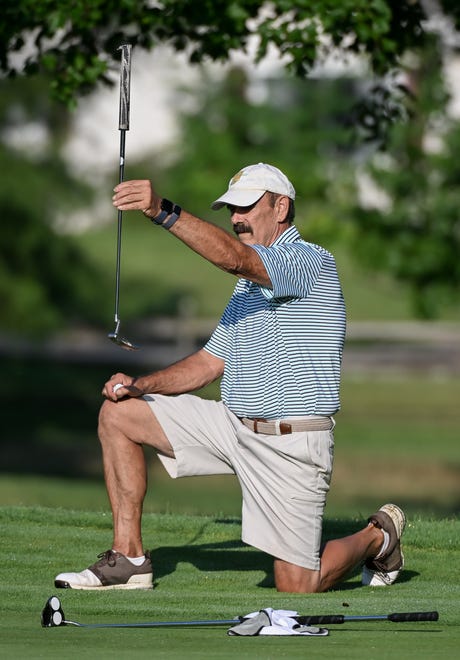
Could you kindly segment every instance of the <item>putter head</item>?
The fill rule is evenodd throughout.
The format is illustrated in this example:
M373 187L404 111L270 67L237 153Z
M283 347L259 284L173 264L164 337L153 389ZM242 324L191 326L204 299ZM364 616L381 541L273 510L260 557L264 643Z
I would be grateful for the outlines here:
M139 350L139 347L133 344L129 341L121 336L119 332L120 325L120 321L116 315L115 321L116 325L114 332L108 334L109 339L116 344L126 350L133 350L131 351Z
M133 350L131 351L139 350L140 347L133 344L126 339L120 336L117 332L113 332L108 334L109 339L116 344L126 350Z
M55 596L51 596L47 601L43 610L41 614L41 623L42 627L55 627L67 625L64 619L64 615L59 598Z

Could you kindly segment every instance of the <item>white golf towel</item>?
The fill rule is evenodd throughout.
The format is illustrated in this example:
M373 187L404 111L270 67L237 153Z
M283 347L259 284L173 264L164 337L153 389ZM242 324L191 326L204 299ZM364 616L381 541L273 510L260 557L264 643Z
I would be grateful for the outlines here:
M310 626L300 625L294 617L298 616L298 612L289 610L276 610L272 608L265 608L265 609L250 613L244 616L242 621L229 629L227 635L244 636L271 635L292 635L315 636L326 636L330 633L327 629Z

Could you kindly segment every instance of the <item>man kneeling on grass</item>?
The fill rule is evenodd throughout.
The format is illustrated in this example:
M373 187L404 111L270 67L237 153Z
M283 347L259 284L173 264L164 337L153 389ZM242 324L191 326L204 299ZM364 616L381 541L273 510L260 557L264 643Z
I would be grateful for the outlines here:
M339 410L340 369L345 331L345 308L334 259L328 251L302 239L293 222L295 190L280 169L261 163L245 167L231 179L227 191L212 204L214 210L227 207L234 236L157 195L148 180L125 181L114 188L113 205L121 211L138 210L212 264L239 278L216 330L202 349L167 368L136 378L118 372L104 385L99 424L106 484L113 514L114 534L112 548L98 556L100 560L80 573L61 573L54 579L57 587L80 589L151 589L154 573L148 552L144 552L141 534L142 505L146 490L146 467L142 444L154 447L171 477L214 474L237 474L242 491L242 540L273 556L276 589L285 592L321 592L329 589L358 565L363 563L363 584L391 585L404 563L399 541L405 525L404 513L395 504L387 504L369 518L368 524L356 534L327 542L320 551L323 513L332 470L334 413ZM190 393L221 377L221 401L208 401Z

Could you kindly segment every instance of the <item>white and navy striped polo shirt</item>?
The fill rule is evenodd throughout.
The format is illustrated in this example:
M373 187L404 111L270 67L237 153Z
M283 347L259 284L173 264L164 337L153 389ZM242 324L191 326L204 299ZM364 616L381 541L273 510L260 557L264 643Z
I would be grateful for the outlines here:
M340 371L346 323L344 302L333 256L322 247L304 241L295 226L290 226L270 247L252 246L259 254L270 277L272 288L268 289L246 279L239 279L229 302L216 329L204 348L226 362L221 384L222 400L231 411L238 416L278 419L294 416L335 414L340 406L339 397Z

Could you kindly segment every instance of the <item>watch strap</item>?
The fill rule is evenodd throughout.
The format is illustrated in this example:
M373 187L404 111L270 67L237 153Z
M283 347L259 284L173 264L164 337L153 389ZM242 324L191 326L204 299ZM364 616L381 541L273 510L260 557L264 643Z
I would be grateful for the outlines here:
M174 205L173 210L168 219L163 222L162 225L164 228L169 230L172 227L179 217L181 213L181 207L177 205Z
M162 225L164 221L168 215L168 212L163 210L158 215L154 217L150 217L151 221L158 225Z
M160 206L161 210L158 215L150 218L155 224L163 226L166 229L170 229L179 217L182 210L180 206L176 205L168 199L163 198Z

